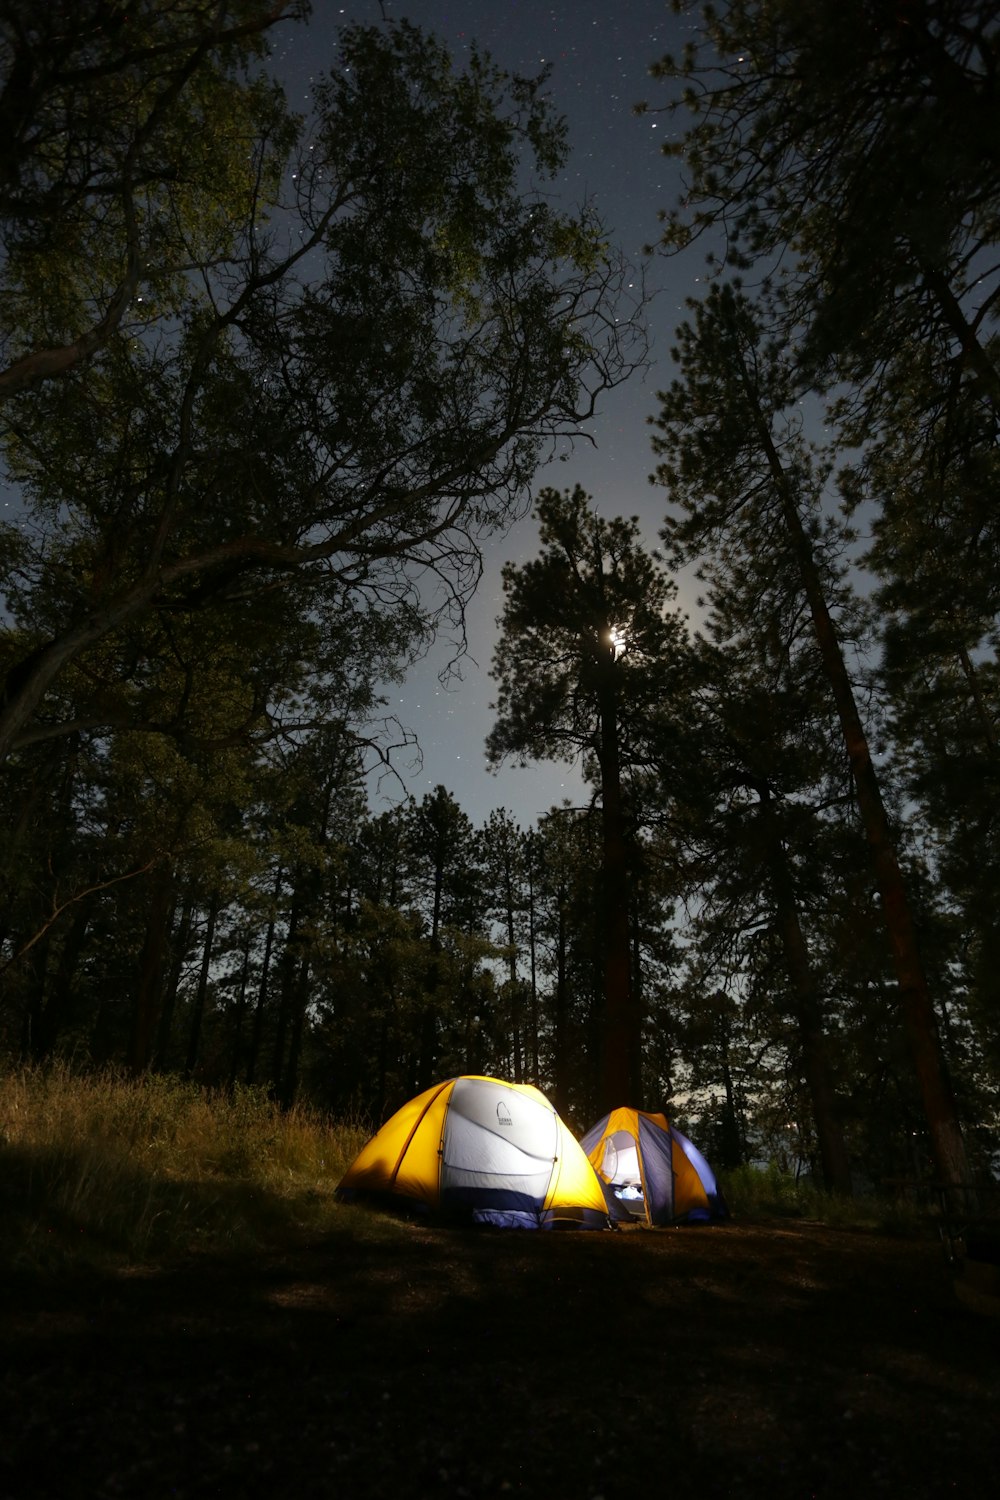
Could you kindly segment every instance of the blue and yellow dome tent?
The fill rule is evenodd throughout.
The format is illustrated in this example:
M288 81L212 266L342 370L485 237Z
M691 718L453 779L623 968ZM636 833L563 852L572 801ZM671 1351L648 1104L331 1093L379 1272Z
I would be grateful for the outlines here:
M400 1108L364 1147L338 1184L337 1197L343 1201L366 1199L417 1209L445 1219L516 1228L608 1228L609 1210L604 1191L584 1151L543 1094L532 1085L511 1083L487 1076L464 1075L433 1086Z
M666 1115L622 1107L608 1113L585 1133L580 1143L606 1189L609 1208L615 1220L643 1219L652 1226L717 1221L729 1218L728 1210L709 1163L691 1141L667 1121Z

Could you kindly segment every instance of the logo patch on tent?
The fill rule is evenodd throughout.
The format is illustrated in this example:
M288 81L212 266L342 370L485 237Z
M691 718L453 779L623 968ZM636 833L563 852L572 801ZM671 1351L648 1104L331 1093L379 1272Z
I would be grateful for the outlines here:
M505 1102L501 1101L497 1105L497 1110L496 1110L498 1121L501 1126L508 1126L512 1125L512 1120Z

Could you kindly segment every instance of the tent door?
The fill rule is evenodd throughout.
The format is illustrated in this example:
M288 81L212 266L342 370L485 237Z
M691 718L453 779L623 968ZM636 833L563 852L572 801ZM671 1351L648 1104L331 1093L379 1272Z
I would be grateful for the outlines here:
M599 1173L610 1186L617 1201L631 1216L642 1219L647 1218L641 1168L636 1139L627 1131L617 1131L606 1138Z

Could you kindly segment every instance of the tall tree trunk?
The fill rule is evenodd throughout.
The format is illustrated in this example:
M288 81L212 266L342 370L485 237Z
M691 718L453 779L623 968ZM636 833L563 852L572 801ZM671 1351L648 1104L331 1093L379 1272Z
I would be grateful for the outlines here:
M744 379L757 416L758 432L781 503L787 531L798 564L820 654L839 717L882 906L900 998L901 1009L927 1122L934 1161L941 1184L960 1208L965 1206L974 1188L953 1093L942 1052L937 1022L919 949L910 906L876 772L835 627L828 608L810 541L803 527L796 500L745 368Z
M81 900L75 904L68 930L65 935L34 1039L34 1056L40 1060L48 1059L55 1051L61 1034L72 1017L74 1007L73 988L81 954L92 917L93 904L91 900Z
M36 774L32 779L29 787L17 800L17 813L5 837L4 866L0 873L0 887L7 897L0 919L0 954L9 939L13 954L18 951L12 935L16 927L16 902L10 893L17 888L14 872L23 868L21 845L37 813L46 783L43 774Z
M198 982L193 1006L185 1071L185 1076L190 1079L193 1075L198 1061L208 982L217 918L221 899L217 893L213 893L208 914L207 927Z
M186 895L182 904L180 916L170 939L171 961L165 986L153 1056L153 1067L159 1071L168 1071L170 1045L176 1001L191 933L191 926L194 908L193 896Z
M440 964L440 931L444 878L443 854L437 850L434 872L434 889L430 943L432 958L428 968L424 1002L420 1022L416 1085L415 1093L422 1092L434 1082L438 1043Z
M629 904L629 866L622 794L616 693L613 679L614 665L613 646L600 643L607 657L599 665L598 700L600 715L600 758L602 810L602 909L604 941L604 1030L599 1107L601 1112L624 1104L640 1104L641 1030L631 972Z
M379 1035L377 1053L377 1087L373 1117L377 1128L384 1122L384 1113L386 1105L390 1026L388 1006L390 1002L386 999L383 1004L379 1027Z
M271 1092L278 1098L284 1069L286 1040L293 1013L298 932L302 914L302 873L300 869L296 874L293 890L284 950L280 962L278 1014L273 1047L270 1077Z
M150 899L143 945L133 1000L126 1063L127 1070L136 1077L146 1072L150 1065L155 1037L163 999L163 979L169 932L175 901L172 872L168 864L164 862L155 866L151 874Z
M529 873L529 951L530 973L530 1054L531 1080L537 1085L540 1077L539 1060L539 1003L537 977L537 936L534 883L534 851L529 847L528 863ZM529 834L529 840L533 839L533 835Z
M505 914L509 955L508 965L510 1005L510 1032L512 1049L513 1081L519 1084L524 1081L523 1072L521 1022L521 988L518 980L515 938L514 899L509 858L504 865L504 888Z
M243 939L240 981L234 1015L229 1074L227 1081L227 1090L231 1095L235 1088L241 1058L247 990L249 978L249 962L251 942L249 934Z
M740 1125L740 1114L737 1105L730 1046L730 1025L724 1009L725 996L719 994L720 1005L715 1028L717 1036L725 1099L721 1136L721 1167L734 1170L745 1162L744 1133Z
M245 1081L251 1087L255 1081L263 1034L263 1022L268 992L269 977L276 921L276 913L284 872L280 867L276 873L273 895L273 910L266 929L264 951L254 1012L250 1043L247 1059Z
M21 961L24 978L24 1006L22 1014L20 1053L23 1061L33 1060L45 1004L48 970L49 949L51 934L47 931L42 938L31 946Z
M280 1084L278 1095L281 1108L286 1111L292 1108L297 1094L303 1035L308 1004L308 985L310 966L309 957L303 957L299 966L295 982L292 1010L292 1019L288 1060Z
M556 969L556 981L553 1022L553 1055L554 1103L557 1113L561 1116L568 1112L570 1071L568 1052L568 1002L566 892L561 886L558 895Z
M830 1071L817 985L800 921L785 845L775 816L770 790L764 782L755 787L760 799L758 805L781 938L792 991L795 1019L816 1130L825 1187L831 1191L847 1197L852 1195L850 1164L840 1122L836 1094Z
M649 1108L643 1077L642 1026L645 1013L642 944L642 928L638 882L634 882L629 912L629 919L631 938L631 981L636 1021L634 1042L635 1056L633 1064L638 1082L635 1093L631 1096L637 1108Z
M992 717L987 707L980 684L978 672L965 646L960 643L957 648L960 664L971 694L974 706L983 734L985 744L991 755L995 755L998 747L996 733Z

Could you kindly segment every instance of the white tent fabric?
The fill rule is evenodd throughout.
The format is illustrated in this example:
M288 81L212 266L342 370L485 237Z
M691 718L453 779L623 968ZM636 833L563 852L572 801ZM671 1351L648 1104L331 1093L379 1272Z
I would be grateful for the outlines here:
M550 1107L525 1095L513 1095L510 1089L481 1080L458 1079L451 1095L443 1132L441 1187L443 1195L456 1188L501 1186L511 1192L526 1194L541 1201L545 1198L557 1153L557 1119Z

